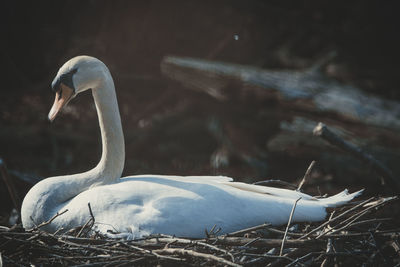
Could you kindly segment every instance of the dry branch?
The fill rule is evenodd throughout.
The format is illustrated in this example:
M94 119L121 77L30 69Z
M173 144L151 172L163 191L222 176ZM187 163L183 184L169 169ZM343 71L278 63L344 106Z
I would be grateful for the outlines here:
M179 254L185 256L190 256L204 258L204 259L214 261L218 263L230 266L238 267L242 265L239 265L219 257L209 254L201 253L189 250L181 249L176 249L169 248L165 249L152 251L159 254Z
M261 69L257 67L191 58L172 56L166 56L161 63L161 71L171 79L179 81L189 88L202 91L222 101L233 98L234 90L230 91L229 85L234 81L250 86L243 86L241 93L245 95L251 93L260 98L276 98L283 104L289 104L305 111L311 111L316 113L327 112L333 113L347 120L351 120L358 123L376 126L396 130L400 130L400 104L394 101L366 94L356 87L341 84L321 73L319 66L299 71L284 70L276 71Z
M250 232L258 230L263 229L271 225L272 224L266 223L264 223L264 224L248 228L244 229L234 232L226 234L226 236L232 237L235 236L242 236L247 233Z
M343 161L344 154L342 150L328 149L329 145L319 138L312 138L310 134L318 122L322 121L329 124L332 131L341 135L344 139L362 148L368 147L370 153L378 156L383 162L387 162L395 177L400 174L400 167L394 163L400 160L398 150L400 139L399 131L400 127L400 103L377 96L371 95L356 87L340 83L324 74L320 68L321 64L317 63L309 68L301 70L270 70L230 63L174 56L167 56L162 60L161 69L164 75L183 84L185 88L195 90L210 95L213 99L208 101L219 108L235 112L231 105L237 107L237 113L230 115L236 119L230 123L228 118L223 118L224 122L219 131L224 140L222 142L217 138L222 147L215 153L225 160L222 164L229 164L229 156L245 156L258 164L257 171L263 176L266 166L256 162L266 162L262 155L258 154L259 148L254 140L246 140L247 144L243 146L244 138L236 139L225 129L229 123L240 125L240 117L235 115L245 113L249 116L243 117L247 126L249 118L262 116L265 122L270 121L278 122L264 127L272 134L263 142L267 144L266 151L268 156L285 151L302 158L313 157L317 154L321 165L334 169L341 167L357 180L359 176L374 179L364 168L353 168L359 165L358 160L347 156L345 167ZM379 172L388 178L388 171ZM398 181L394 185L400 185Z
M29 231L35 231L41 228L42 227L43 227L50 224L53 220L62 215L68 211L68 209L65 210L61 212L58 212L51 218L47 221L45 222L43 222L38 225L37 226L35 221L34 221L32 217L30 217L30 218L36 226L32 229Z
M14 183L10 177L5 163L3 159L1 157L0 159L0 172L4 182L6 186L13 204L14 207L18 212L20 209L21 202L16 189Z
M289 217L285 232L283 237L281 246L279 256L282 256L282 254L284 246L286 239L286 238L292 219L296 206L299 200L301 200L301 197L294 202L294 203ZM311 169L310 167L309 169ZM299 187L300 189L300 186Z
M371 155L365 152L358 147L344 140L335 134L327 128L327 126L320 122L313 130L314 135L318 136L329 142L329 143L338 147L353 155L373 168L376 172L384 177L386 182L388 183L399 191L400 189L400 183L399 179L395 178L390 170L379 161Z
M308 168L307 169L305 174L298 187L297 186L297 191L300 191L303 185L310 176L311 174L311 172L316 162L317 161L312 161Z
M236 237L217 237L215 238L211 238L207 240L211 241L216 243L214 244L221 244L231 246L239 246L243 247L247 244L251 244L252 247L264 248L267 249L276 247L280 247L282 244L282 239L266 239L262 238L258 239L253 242L254 238ZM289 247L311 247L315 248L316 247L321 248L325 242L321 242L313 240L295 240L289 239L284 243Z

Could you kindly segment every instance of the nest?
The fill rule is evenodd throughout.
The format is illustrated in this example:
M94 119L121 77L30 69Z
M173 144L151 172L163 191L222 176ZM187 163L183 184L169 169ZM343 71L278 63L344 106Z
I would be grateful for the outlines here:
M386 204L398 198L373 198L330 211L329 219L321 223L300 223L292 224L290 218L286 227L275 227L265 224L224 235L218 235L218 226L204 232L207 238L201 239L180 238L166 235L152 235L144 238L132 240L123 240L109 239L90 230L94 223L94 218L83 226L62 235L48 233L40 230L43 224L30 231L26 231L20 226L0 228L0 246L2 263L8 266L45 266L49 265L88 266L179 265L189 266L193 265L250 266L258 265L269 266L293 266L314 265L329 266L335 264L342 265L367 266L400 265L400 251L399 240L400 230L391 218L376 218Z

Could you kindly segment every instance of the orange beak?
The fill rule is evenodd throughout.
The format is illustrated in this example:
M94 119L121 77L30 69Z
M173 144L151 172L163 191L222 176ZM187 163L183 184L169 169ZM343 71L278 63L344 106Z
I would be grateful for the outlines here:
M48 120L53 121L61 109L68 104L69 100L71 99L74 94L74 90L71 88L62 83L60 85L60 90L56 92L55 100L51 109L48 115Z

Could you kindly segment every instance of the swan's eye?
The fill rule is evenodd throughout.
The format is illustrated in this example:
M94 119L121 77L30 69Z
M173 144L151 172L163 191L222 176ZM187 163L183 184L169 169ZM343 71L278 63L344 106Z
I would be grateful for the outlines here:
M62 88L59 89L58 99L59 101L62 97Z
M71 70L58 76L54 79L51 85L53 91L56 92L61 90L60 86L61 84L62 83L66 85L74 90L73 80L73 76L78 70L79 69L75 68ZM61 96L61 91L60 93L60 98Z

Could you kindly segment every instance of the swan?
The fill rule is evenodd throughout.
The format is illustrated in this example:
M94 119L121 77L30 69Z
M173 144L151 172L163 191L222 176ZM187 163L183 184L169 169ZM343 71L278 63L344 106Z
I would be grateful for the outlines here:
M83 173L47 178L34 185L24 198L21 210L22 225L26 229L30 229L53 218L52 222L40 228L51 233L68 230L83 225L91 218L90 210L95 218L94 230L112 237L137 238L158 233L187 237L204 238L205 230L216 226L220 228L222 234L265 223L276 225L286 224L294 203L298 200L292 221L319 221L326 218L326 207L333 207L346 203L361 193L361 191L350 194L346 190L336 195L326 198L316 198L298 191L234 182L232 178L221 176L190 176L136 175L121 178L125 157L124 138L113 79L106 65L98 59L88 56L78 56L67 61L59 70L52 83L52 89L55 93L54 103L48 115L49 120L53 121L62 108L66 106L70 100L85 90L91 89L97 111L102 141L102 154L99 163L92 169ZM55 216L64 210L68 211L59 216Z

